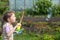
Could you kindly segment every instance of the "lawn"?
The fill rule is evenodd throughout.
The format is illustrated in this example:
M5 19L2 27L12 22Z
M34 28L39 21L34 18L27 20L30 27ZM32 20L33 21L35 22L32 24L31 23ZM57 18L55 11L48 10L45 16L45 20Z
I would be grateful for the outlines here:
M24 33L20 34L14 36L14 40L60 40L60 33L59 32L55 32L53 35L51 34L46 33L41 35L41 34L29 33L29 34L22 32ZM1 36L0 39L1 40Z
M39 35L38 36L34 34L30 34L22 33L23 34L16 35L14 36L14 40L39 40L41 38L38 37ZM0 36L0 40L2 39Z

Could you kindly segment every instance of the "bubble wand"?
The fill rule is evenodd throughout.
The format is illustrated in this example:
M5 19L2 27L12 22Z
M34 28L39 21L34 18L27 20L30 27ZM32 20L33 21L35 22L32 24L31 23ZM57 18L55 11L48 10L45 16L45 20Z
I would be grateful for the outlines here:
M20 22L19 23L21 24L24 16L24 12L23 10L22 17L20 18ZM21 26L19 24L18 27L17 26L16 31L20 31Z
M22 15L21 19L20 17L20 22L19 23L21 24L24 16L25 4L25 0L24 1L24 7ZM20 31L21 26L18 25L18 28L17 26L16 31Z

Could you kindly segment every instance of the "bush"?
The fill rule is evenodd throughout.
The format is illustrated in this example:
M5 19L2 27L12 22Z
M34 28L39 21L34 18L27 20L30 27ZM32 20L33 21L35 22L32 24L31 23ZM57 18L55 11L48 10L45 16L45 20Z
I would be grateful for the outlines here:
M25 15L29 15L32 16L39 15L34 11L31 9L33 8L29 9L26 9L26 11Z
M55 40L60 40L60 33L59 32L55 32L54 35L53 35Z
M54 37L52 35L44 34L43 36L43 40L54 40Z
M52 16L56 17L60 17L60 6L53 6L52 9Z
M36 5L35 4L36 8L35 6L34 8L38 14L39 15L44 15L48 14L48 13L47 9L51 8L52 4L51 1L47 0L37 0Z
M53 10L51 11L53 18L55 16L59 16L60 18L60 6L55 6L57 5L52 6L52 2L48 0L37 0L35 5L30 9L26 9L26 15L33 15L31 16L40 15L47 15L48 13L47 9L48 10L50 8Z
M37 0L36 4L30 9L28 9L26 10L27 14L34 16L37 15L46 15L47 14L47 10L50 6L51 7L52 4L51 1L47 0Z
M7 6L6 2L0 2L0 15L1 15L6 11L8 10L8 6Z
M15 13L17 21L19 22L21 17L22 17L22 12L17 12Z

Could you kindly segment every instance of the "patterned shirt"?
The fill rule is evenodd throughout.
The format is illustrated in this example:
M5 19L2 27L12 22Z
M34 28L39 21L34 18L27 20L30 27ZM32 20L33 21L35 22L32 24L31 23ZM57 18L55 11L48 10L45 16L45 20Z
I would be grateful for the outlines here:
M2 40L13 40L13 33L9 36L7 36L7 32L12 31L13 30L13 26L8 23L5 23L3 26L2 38Z

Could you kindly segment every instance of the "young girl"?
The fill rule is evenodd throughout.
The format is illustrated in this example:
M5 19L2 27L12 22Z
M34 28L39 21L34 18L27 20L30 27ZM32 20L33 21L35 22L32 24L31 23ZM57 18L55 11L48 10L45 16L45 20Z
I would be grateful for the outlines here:
M9 11L5 13L3 17L3 19L5 22L3 26L2 39L3 40L13 40L13 33L19 24L20 26L22 25L18 23L14 28L12 25L12 23L16 21L16 19L15 15L13 11Z

